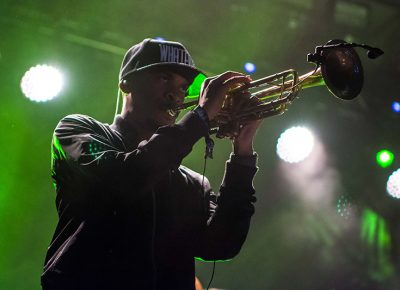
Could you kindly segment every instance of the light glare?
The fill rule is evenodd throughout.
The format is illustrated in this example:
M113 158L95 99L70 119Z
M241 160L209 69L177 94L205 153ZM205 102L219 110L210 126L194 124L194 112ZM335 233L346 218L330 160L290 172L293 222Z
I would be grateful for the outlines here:
M297 126L288 129L284 132L280 136L277 143L277 155L283 160L290 163L297 163L307 158L310 154L314 146L314 138L312 134L308 129L304 127Z
M393 163L394 157L393 153L388 150L382 150L377 153L376 158L377 163L382 167L385 168L389 166Z
M387 189L388 194L395 198L400 198L400 169L398 169L392 173L389 177L387 183L386 189Z
M59 70L51 66L45 65L37 65L37 66L30 68L24 75L21 80L21 88L24 95L28 98L33 101L39 102L43 102L51 100L59 94L63 86L63 79L62 75Z
M251 74L255 72L256 68L255 64L254 64L250 62L246 62L244 65L244 69L246 72Z
M399 113L400 111L400 102L394 101L392 104L392 108L394 112Z

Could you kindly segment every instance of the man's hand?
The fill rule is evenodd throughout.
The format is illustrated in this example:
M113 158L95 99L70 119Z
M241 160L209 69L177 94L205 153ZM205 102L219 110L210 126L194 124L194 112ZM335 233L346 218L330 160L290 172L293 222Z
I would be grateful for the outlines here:
M204 108L208 115L209 120L212 121L217 115L221 108L226 95L232 89L240 85L246 84L250 82L251 78L243 74L236 72L229 71L219 75L206 79L202 86L201 93L200 91L199 105Z
M244 123L240 125L239 132L238 136L232 137L233 150L234 154L241 156L249 156L254 154L253 145L253 141L256 134L258 128L262 122L262 118L257 120L251 120ZM260 103L260 100L254 97L252 98L249 97L242 105L242 109L245 109L247 107L253 107Z
M206 79L203 85L200 93L199 104L201 106L206 110L209 120L211 121L217 116L221 109L224 100L228 92L240 85L248 84L251 80L251 78L243 74L236 72L229 71L220 75ZM233 137L232 140L234 154L242 156L249 156L253 154L253 142L256 132L262 121L263 120L252 120L240 125L240 130L238 136ZM246 92L240 92L235 96L236 100L236 106L235 110L243 109L249 106L256 105L260 101L254 98L250 98L250 93Z
M262 121L263 120L252 120L254 121L250 121L241 127L238 136L232 139L233 149L234 154L241 156L249 156L253 155L254 152L253 147L253 141L256 134L257 130L260 125Z

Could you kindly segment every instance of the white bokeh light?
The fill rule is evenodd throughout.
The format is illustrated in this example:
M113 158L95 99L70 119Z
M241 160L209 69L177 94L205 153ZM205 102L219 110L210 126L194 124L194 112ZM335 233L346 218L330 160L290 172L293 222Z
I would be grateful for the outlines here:
M295 126L286 130L286 131L282 133L278 140L277 145L277 153L280 158L285 161L291 163L297 163L304 160L309 156L313 149L314 145L314 139L313 135L307 128L299 126Z
M33 101L39 102L43 102L51 100L59 94L63 86L63 77L59 70L51 66L45 65L37 65L37 66L30 68L24 75L21 80L21 88L24 95L28 98Z
M386 189L389 195L390 195L395 198L400 198L400 169L398 169L392 173L389 177L387 182Z

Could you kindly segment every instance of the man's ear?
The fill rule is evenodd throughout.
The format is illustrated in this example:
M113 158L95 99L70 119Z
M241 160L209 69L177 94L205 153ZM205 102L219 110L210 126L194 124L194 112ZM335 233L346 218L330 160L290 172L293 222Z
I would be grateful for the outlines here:
M131 84L126 80L124 78L119 84L119 86L122 92L123 92L127 94L131 92L132 90Z

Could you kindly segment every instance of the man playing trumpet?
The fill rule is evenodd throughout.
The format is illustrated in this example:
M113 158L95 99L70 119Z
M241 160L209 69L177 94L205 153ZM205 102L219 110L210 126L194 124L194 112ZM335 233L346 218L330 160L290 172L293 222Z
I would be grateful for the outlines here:
M256 163L257 156L253 149L253 141L260 121L250 121L242 126L236 137L232 137L233 151L226 165L225 174L218 193L213 192L207 179L181 164L183 158L190 153L194 144L209 134L209 125L219 113L226 95L233 88L251 81L249 77L237 72L228 72L206 79L201 90L197 107L176 123L177 113L175 108L183 103L188 89L194 79L201 71L195 67L187 49L181 43L146 39L128 50L123 60L119 76L120 88L124 94L122 111L110 126L85 115L71 115L63 118L55 129L52 146L52 177L56 185L56 199L59 221L47 253L42 280L44 290L65 289L195 289L195 258L206 260L228 260L238 254L247 236L251 217L254 213L255 191L252 185L253 178L257 170ZM242 92L242 98L246 101L247 94Z

